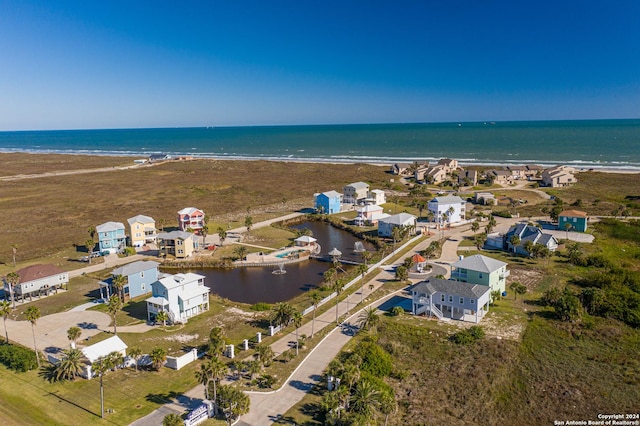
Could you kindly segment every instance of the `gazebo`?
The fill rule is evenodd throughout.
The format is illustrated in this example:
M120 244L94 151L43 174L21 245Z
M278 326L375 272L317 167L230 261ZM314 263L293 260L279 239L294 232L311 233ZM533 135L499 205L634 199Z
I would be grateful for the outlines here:
M296 238L294 241L295 246L301 247L305 247L314 246L316 243L317 241L318 240L310 236L303 236Z
M415 254L412 258L412 260L417 272L422 273L423 273L427 264L427 260L419 254Z

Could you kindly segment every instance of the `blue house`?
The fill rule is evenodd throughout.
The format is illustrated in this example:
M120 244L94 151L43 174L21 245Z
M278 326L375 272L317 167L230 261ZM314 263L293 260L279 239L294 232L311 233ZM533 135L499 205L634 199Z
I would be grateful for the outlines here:
M341 211L342 199L342 194L341 194L334 190L316 194L315 195L315 201L314 206L317 212L324 214L330 214L337 213Z
M100 252L105 251L111 253L121 252L125 248L126 244L125 226L119 222L107 222L95 227L98 234Z
M151 284L158 280L159 275L158 262L150 261L136 261L117 268L112 271L112 278L100 283L101 289L100 289L102 298L108 299L116 291L113 286L113 277L121 275L127 278L123 289L125 300L148 294L152 292L152 288Z

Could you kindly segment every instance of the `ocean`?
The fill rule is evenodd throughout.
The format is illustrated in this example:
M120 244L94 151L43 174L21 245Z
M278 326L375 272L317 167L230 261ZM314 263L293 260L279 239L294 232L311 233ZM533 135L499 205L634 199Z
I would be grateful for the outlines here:
M298 161L390 164L395 162L432 161L445 157L457 159L464 165L480 164L495 165L522 164L537 164L545 166L560 164L572 165L580 169L601 169L640 170L640 119L615 120L429 123L388 124L227 127L41 131L22 131L0 132L0 152L60 153L68 154L117 155L145 157L152 153L233 159L294 160Z

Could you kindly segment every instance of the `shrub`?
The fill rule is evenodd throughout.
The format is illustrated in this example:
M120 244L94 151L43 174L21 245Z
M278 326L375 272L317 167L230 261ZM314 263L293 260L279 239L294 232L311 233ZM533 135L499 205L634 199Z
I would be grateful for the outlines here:
M131 247L126 247L124 251L125 256L132 256L136 254L136 252L135 248Z
M35 354L32 350L19 346L8 344L0 344L0 362L6 366L7 368L22 372L37 369L37 362Z
M389 375L393 369L393 364L391 355L384 350L381 346L373 342L364 341L357 346L351 356L357 355L362 357L361 370L372 374L377 377L384 377Z
M254 311L266 311L270 310L272 306L269 304L264 302L260 302L251 306L250 309Z
M474 343L475 339L471 333L467 330L464 330L457 332L452 335L451 338L452 341L457 344L462 344L464 345Z
M394 306L390 311L391 316L398 316L404 313L404 309L402 307L398 306Z
M493 217L494 216L505 218L512 218L512 214L507 211L494 211L493 213Z
M469 332L476 340L481 339L485 336L485 332L483 328L480 326L475 326L469 327Z

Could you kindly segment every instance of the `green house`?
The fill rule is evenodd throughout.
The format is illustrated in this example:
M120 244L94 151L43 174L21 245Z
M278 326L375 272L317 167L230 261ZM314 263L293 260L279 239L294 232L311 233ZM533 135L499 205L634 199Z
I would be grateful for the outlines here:
M465 258L461 256L460 260L452 264L452 268L451 279L453 280L482 285L490 287L491 291L499 291L502 295L506 290L506 279L511 272L506 269L507 263L481 255L474 255Z
M573 210L566 210L559 213L558 218L558 228L561 230L569 230L581 232L586 232L588 219L587 213L581 211Z

